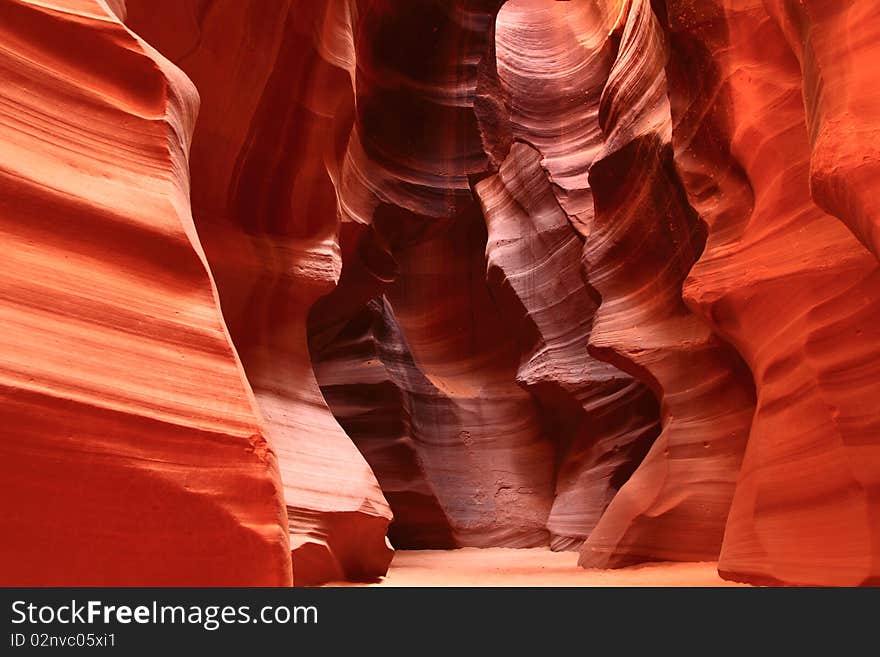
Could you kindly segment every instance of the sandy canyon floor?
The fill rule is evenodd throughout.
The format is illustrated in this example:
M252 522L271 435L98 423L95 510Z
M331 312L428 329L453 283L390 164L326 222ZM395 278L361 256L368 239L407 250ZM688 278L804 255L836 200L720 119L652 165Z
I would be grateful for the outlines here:
M614 570L581 569L577 565L578 554L574 552L553 552L545 549L465 548L456 550L400 550L396 552L386 577L374 583L360 584L338 583L331 586L378 586L401 587L436 586L548 586L557 587L686 586L691 587L740 586L719 578L716 562L684 563L655 563Z

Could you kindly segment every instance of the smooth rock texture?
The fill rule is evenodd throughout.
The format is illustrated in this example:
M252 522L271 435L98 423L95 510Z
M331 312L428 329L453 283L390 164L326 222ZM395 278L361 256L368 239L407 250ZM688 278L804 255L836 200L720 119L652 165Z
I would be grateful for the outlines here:
M408 437L400 446L410 445L421 482L408 487L410 495L430 490L443 511L439 516L427 498L417 515L423 521L429 521L431 533L450 534L451 545L529 547L548 543L546 524L553 497L553 446L543 433L537 406L515 380L518 355L516 342L505 334L499 312L490 296L485 279L485 228L470 214L462 218L425 220L414 217L410 221L423 226L411 242L393 245L391 252L397 273L378 301L371 302L386 328L372 330L369 338L380 362L362 360L349 351L350 362L325 363L328 348L338 354L350 329L344 329L325 347L318 346L323 325L347 321L337 317L349 304L341 299L355 293L349 281L360 279L344 272L338 288L313 313L314 356L318 373L335 413L348 417L342 400L377 399L379 395L367 393L359 383L359 376L371 380L364 367L382 365L376 372L397 388L387 392L398 397L393 423L405 426ZM378 433L389 449L399 430L387 432L379 428L390 420L385 415L373 413L372 423L366 416L352 436L360 446L367 431ZM378 460L367 455L381 482L403 476L407 461ZM400 547L435 547L421 534L428 529L409 528L394 533ZM397 507L401 500L390 500L400 520L415 515Z
M376 473L382 489L394 512L395 520L389 528L389 538L396 547L428 548L452 548L457 546L450 521L439 499L420 453L420 412L427 407L435 416L441 413L452 414L452 409L438 401L429 405L421 401L420 394L429 395L433 390L429 381L420 375L388 301L383 297L371 301L344 326L325 329L332 332L326 344L318 344L323 336L314 336L313 351L317 378L321 381L323 393L335 415ZM338 303L338 296L326 296L326 303Z
M866 0L839 2L832 0L802 0L798 2L767 0L763 5L774 19L800 62L806 122L810 147L810 186L814 202L827 212L839 218L867 248L880 256L880 211L874 190L880 180L880 72L874 64L880 56L880 25L876 19L876 5Z
M0 233L5 256L0 273L0 422L4 428L0 449L0 560L0 585L39 585L290 585L292 575L277 458L221 315L216 290L190 214L187 155L198 104L197 90L176 67L126 29L103 2L83 0L31 2L8 0L0 3Z
M616 368L591 357L584 347L588 342L597 305L581 275L581 239L561 209L541 165L540 153L519 141L513 145L498 174L475 185L489 229L487 251L490 283L497 299L507 299L510 326L521 324L518 331L528 351L523 352L516 380L539 400L547 418L547 427L556 438L558 456L556 494L547 523L554 549L578 549L594 528L610 501L642 460L659 431L657 401L650 391Z
M622 4L613 1L585 2L557 2L553 0L508 0L499 11L496 23L495 69L497 73L498 94L503 100L511 139L519 139L533 146L541 155L541 166L545 169L561 206L569 216L574 228L586 236L594 208L588 178L589 168L605 140L598 120L599 102L615 57L615 40L611 35L622 15Z
M737 354L686 308L681 298L681 283L702 249L705 234L685 199L672 162L670 114L665 73L666 47L663 32L647 1L632 0L598 113L606 141L589 172L596 213L583 251L589 281L602 297L589 342L591 352L648 383L661 401L662 432L635 473L615 497L582 548L580 565L596 567L620 566L642 561L661 560L699 561L712 559L719 551L745 445L754 404L750 375Z
M202 94L203 107L192 142L193 214L219 289L224 314L278 454L287 505L296 584L342 579L383 575L392 554L384 536L392 514L369 466L330 413L316 383L309 358L306 330L307 313L314 301L332 289L340 273L337 203L333 179L339 175L340 147L352 126L353 82L341 64L345 59L345 7L340 2L190 2L129 0L127 24L145 36L188 74Z
M571 582L652 581L649 570L715 583L714 569L727 580L772 585L868 585L880 583L880 225L875 182L880 182L880 25L871 0L0 0L0 237L8 256L0 272L3 503L2 584L313 584L381 578L396 548L430 550L400 557L418 581L469 580L479 559L497 560L493 582L533 582L535 568L583 565Z
M878 320L880 316L880 271L875 257L854 236L869 242L850 214L846 224L823 212L811 198L811 173L816 174L814 142L812 152L803 92L810 94L790 45L762 2L679 3L669 16L679 55L676 139L676 160L695 208L710 227L706 250L684 285L685 296L743 355L755 378L758 402L718 565L724 577L751 582L858 585L877 582L880 521L877 493L880 482ZM840 133L844 149L855 147L852 132ZM697 8L711 8L711 20L698 19ZM870 166L871 140L865 140L866 162ZM695 79L704 86L689 87Z
M379 346L386 375L397 390L395 427L406 426L406 460L380 460L375 449L366 454L380 481L399 480L414 468L418 479L407 484L407 496L396 495L389 501L400 519L415 515L404 504L418 503L427 526L391 530L401 547L438 547L427 542L426 533L443 536L450 545L530 547L548 544L547 518L554 498L554 443L546 436L536 401L516 381L520 343L507 329L486 280L484 220L470 187L470 177L484 175L492 166L483 146L474 104L483 58L491 47L493 20L500 2L423 2L368 2L360 5L356 44L357 114L344 162L339 190L344 223L366 226L353 259L344 257L343 276L336 291L312 318L313 336L351 320L345 297L376 298L396 327ZM335 412L349 416L339 398L361 398L356 359L348 364L349 392L339 389L340 375L323 379L322 348L337 351L341 345L320 346L312 342L319 376ZM363 417L355 441L378 430ZM401 441L397 427L384 440Z

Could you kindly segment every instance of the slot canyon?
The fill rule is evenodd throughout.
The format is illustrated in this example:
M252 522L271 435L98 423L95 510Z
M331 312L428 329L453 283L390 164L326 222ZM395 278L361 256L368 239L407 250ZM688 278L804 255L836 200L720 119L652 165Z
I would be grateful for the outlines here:
M5 586L281 586L382 581L396 552L411 561L443 550L486 567L523 555L547 555L554 565L552 585L636 572L698 573L712 584L880 586L880 186L880 104L880 19L871 0L0 0L0 426L0 555ZM430 583L443 583L442 558Z

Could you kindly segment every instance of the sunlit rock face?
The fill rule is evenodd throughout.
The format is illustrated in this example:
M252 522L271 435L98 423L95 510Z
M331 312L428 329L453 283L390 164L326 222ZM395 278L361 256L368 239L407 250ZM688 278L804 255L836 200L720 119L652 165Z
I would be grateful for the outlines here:
M581 566L611 568L651 561L717 561L724 578L769 584L870 584L880 581L880 225L874 186L880 179L879 25L870 0L113 0L0 0L0 237L8 249L0 275L3 485L3 561L25 564L5 584L304 584L380 577L396 548L533 547L577 551Z
M669 18L673 55L671 68L675 158L692 205L709 227L706 250L684 283L684 297L747 361L755 382L758 398L749 441L725 533L719 568L724 577L754 582L851 585L875 582L880 574L880 515L877 508L880 458L878 398L880 274L873 247L863 186L874 168L876 145L865 133L871 118L861 114L850 129L838 125L847 105L871 107L871 90L853 73L837 76L834 68L823 70L827 83L816 83L816 61L828 53L803 54L792 30L808 43L828 46L826 30L837 20L850 21L863 14L866 3L852 2L851 10L838 12L828 3L803 3L800 11L779 12L780 3L732 2L670 3ZM837 31L837 40L856 39L851 47L874 47L857 32Z
M278 463L250 386L223 321L217 291L190 212L187 156L199 102L195 87L179 69L125 27L103 2L0 2L0 234L5 259L0 271L0 421L3 427L0 464L2 585L283 585L291 582L290 556Z
M598 116L606 142L589 169L595 214L584 251L588 280L603 298L589 343L590 352L645 380L661 401L662 432L637 470L610 505L580 553L583 566L616 566L647 560L701 561L717 556L747 437L753 406L752 381L738 354L682 303L681 284L704 247L705 231L687 202L672 159L670 112L665 67L667 51L663 30L647 1L634 0L622 25L618 53L602 95Z
M301 583L382 575L392 555L384 537L391 513L369 466L327 408L314 376L308 352L306 322L311 304L332 289L340 273L337 200L333 179L340 176L343 147L353 126L354 94L352 78L343 66L349 54L351 32L344 32L349 10L341 4L324 2L128 2L128 21L187 73L202 94L202 110L194 133L191 165L193 216L218 286L224 315L278 457L288 514L295 581Z

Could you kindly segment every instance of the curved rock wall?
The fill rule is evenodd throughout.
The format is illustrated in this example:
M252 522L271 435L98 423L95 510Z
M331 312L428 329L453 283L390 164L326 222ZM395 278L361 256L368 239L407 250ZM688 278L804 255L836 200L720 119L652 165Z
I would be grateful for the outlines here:
M0 235L5 253L0 275L0 387L2 528L2 585L285 585L292 580L277 455L221 316L216 289L190 213L187 156L198 105L198 93L183 73L127 29L102 1L0 2Z
M278 454L290 525L296 583L383 575L392 554L384 537L391 514L372 471L330 413L314 379L307 346L306 319L312 303L333 288L340 272L337 203L333 182L341 166L341 151L353 123L353 80L343 66L351 36L346 5L339 2L144 2L128 1L128 24L162 49L191 77L203 96L203 109L193 138L192 195L195 220L219 288L224 314Z
M0 280L4 500L2 554L6 563L25 563L6 584L290 584L381 577L397 548L532 547L578 551L585 567L616 567L657 560L716 560L727 579L774 584L872 584L880 579L880 269L875 181L878 177L877 21L871 0L126 0L0 0L0 238L9 247Z
M742 354L754 375L758 401L746 453L727 527L719 567L724 576L747 581L810 584L858 584L876 582L878 545L877 491L880 459L877 366L877 321L880 316L880 282L877 259L856 238L859 223L849 214L844 223L822 211L811 196L817 170L808 129L811 81L804 77L783 32L760 1L697 3L712 8L711 20L695 20L695 3L674 3L669 15L678 69L676 159L694 206L710 227L706 250L684 285L685 296ZM690 88L685 80L704 80L704 87Z
M589 170L596 214L583 252L589 282L603 297L590 339L590 352L617 365L650 385L661 402L662 431L641 465L613 501L582 549L580 564L587 566L623 565L646 560L709 560L718 554L754 407L750 377L737 354L686 308L681 298L681 283L703 248L705 233L687 203L672 163L671 122L664 65L667 57L666 39L648 1L632 0L598 112L606 143Z
M380 481L398 479L412 461L419 476L391 502L399 521L395 534L401 547L429 547L425 534L445 536L441 545L530 547L548 544L547 525L554 489L554 444L545 435L536 402L515 380L519 357L517 338L505 329L501 313L487 286L485 257L486 229L469 180L486 174L492 165L484 150L475 105L482 61L490 47L496 2L424 2L363 2L356 43L357 115L344 165L340 193L345 222L369 225L356 260L344 264L373 271L374 289L363 290L362 276L344 276L338 289L313 316L313 327L346 321L344 298L352 294L349 286L360 286L364 301L372 296L395 326L390 342L379 341L385 373L403 399L396 403L397 423L406 426L407 462L370 459ZM363 396L354 359L348 366L348 391L326 392L334 399ZM362 423L352 436L359 445L377 428ZM429 527L399 526L414 514L430 520ZM325 371L321 349L314 349L319 375ZM403 41L390 48L389 33L403 34ZM388 351L400 352L399 362L388 363ZM336 413L347 413L340 404L330 402ZM418 503L418 514L406 507Z
M657 403L652 393L615 367L592 358L586 351L597 306L582 276L580 256L584 245L558 203L541 163L541 153L519 141L513 145L498 174L477 184L489 231L487 253L490 283L497 299L506 299L509 326L517 326L524 348L515 380L532 393L544 410L546 431L557 441L558 464L555 499L547 523L556 549L577 549L595 527L605 508L644 456L657 434Z

